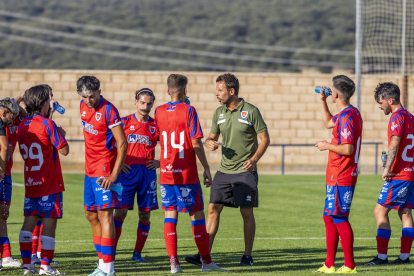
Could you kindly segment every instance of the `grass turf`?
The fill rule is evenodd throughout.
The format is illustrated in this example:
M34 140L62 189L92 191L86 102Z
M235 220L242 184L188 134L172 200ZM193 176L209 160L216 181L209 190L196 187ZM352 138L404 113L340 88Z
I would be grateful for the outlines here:
M261 175L259 181L259 208L255 210L257 229L253 255L255 263L253 267L237 267L244 249L242 220L238 209L225 208L221 217L220 228L215 241L212 254L215 262L229 271L223 274L266 275L309 275L323 263L326 254L322 213L325 195L324 176L279 176ZM63 219L58 222L55 259L61 263L54 266L69 275L83 275L91 273L96 267L97 257L92 241L92 234L90 226L84 216L83 205L83 175L65 175L64 210ZM376 227L373 212L382 183L380 176L361 175L359 179L352 205L350 220L354 230L355 240L355 256L358 272L367 275L412 275L414 264L397 266L365 267L359 264L370 259L376 254ZM168 275L170 270L163 237L163 210L152 211L150 234L142 255L148 262L136 263L131 260L132 252L135 244L137 221L137 209L129 212L124 224L122 235L119 242L116 258L115 268L118 275ZM180 214L177 230L178 236L178 253L185 274L192 275L200 273L200 268L186 263L183 257L197 252L192 236L191 225L187 214ZM13 256L20 259L18 237L23 220L23 209L24 187L14 185L11 209L8 224ZM399 256L401 225L396 211L391 211L391 222L393 230L389 247L389 261ZM9 275L19 275L23 272L19 269L4 268L1 273ZM343 263L343 254L339 248L336 265L338 269ZM12 182L23 183L23 175L15 174ZM209 201L209 189L203 189L205 202Z

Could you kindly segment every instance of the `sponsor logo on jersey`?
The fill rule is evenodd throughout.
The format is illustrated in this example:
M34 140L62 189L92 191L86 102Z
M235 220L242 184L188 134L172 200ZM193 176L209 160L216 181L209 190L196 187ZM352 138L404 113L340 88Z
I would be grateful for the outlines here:
M183 196L178 196L177 198L178 200L187 204L191 204L193 201L194 200L190 197L189 196L192 189L186 188L180 188L181 192L181 195Z
M153 126L149 126L149 130L151 134L154 134L156 130L157 129Z
M243 111L242 109L241 114L241 118L244 119L247 117L249 112L247 111Z
M153 180L150 184L151 191L152 190L156 190L156 181Z
M408 189L407 187L403 187L398 193L398 197L400 198L404 198L407 194L408 193Z
M166 194L167 193L165 188L164 187L160 185L161 197L164 198L165 198Z
M381 190L381 193L387 193L388 192L388 188L383 187Z
M331 186L327 185L327 191L326 189L327 193L331 193L333 190L333 186Z
M42 181L37 181L39 182L34 181L34 179L30 177L27 179L27 183L26 181L25 186L31 186L42 185Z
M170 164L169 164L166 166L167 170L171 170L173 166Z
M347 191L344 196L343 198L345 202L345 203L350 204L352 201L352 191Z
M95 116L96 121L100 121L100 120L102 116L102 114L98 112L97 113L96 111Z
M186 198L184 197L188 197L192 189L186 188L180 188L182 196L182 197Z
M161 168L161 172L165 173L169 172L168 173L180 172L181 174L182 170L180 169L173 169L173 166L170 164L169 163L166 167L166 169Z
M414 172L414 167L410 167L412 168L405 168L404 171L413 172Z
M48 200L48 196L43 196L42 199L42 201L47 201Z
M166 111L172 112L170 111L175 111L176 107L177 106L170 106L172 107L167 107Z
M393 132L398 126L398 124L392 123L391 127L390 127Z
M85 131L92 134L97 135L98 133L98 131L94 129L94 126L90 124L85 122L86 121L82 121L82 125Z
M133 125L131 125L130 128L130 130L135 130L135 126Z
M83 111L81 117L85 117L86 115L86 111Z
M351 134L351 132L349 130L345 129L341 132L341 136L345 139L347 139Z
M102 197L103 201L108 201L109 200L108 195L105 195Z
M152 145L152 142L151 142L149 137L147 136L135 134L129 134L128 137L128 143L137 143L144 144L150 146Z

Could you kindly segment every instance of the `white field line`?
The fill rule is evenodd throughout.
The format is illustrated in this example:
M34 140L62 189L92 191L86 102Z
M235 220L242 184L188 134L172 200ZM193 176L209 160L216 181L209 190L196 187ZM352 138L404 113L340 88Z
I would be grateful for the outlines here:
M15 186L24 187L25 185L24 184L12 182L12 185Z
M325 240L325 237L270 237L266 238L255 238L255 240L308 240ZM56 243L88 243L92 242L92 238L88 240L56 240ZM359 237L361 238L356 237L355 240L373 240L376 238L374 237ZM243 240L243 238L217 238L219 239L214 239L217 240ZM186 238L182 239L177 239L180 241L193 241L193 239L191 238ZM135 242L135 240L131 240L121 239L118 241L123 242ZM147 241L164 241L164 239L147 239ZM396 240L401 238L391 238L392 240ZM10 243L18 243L17 241L13 241Z

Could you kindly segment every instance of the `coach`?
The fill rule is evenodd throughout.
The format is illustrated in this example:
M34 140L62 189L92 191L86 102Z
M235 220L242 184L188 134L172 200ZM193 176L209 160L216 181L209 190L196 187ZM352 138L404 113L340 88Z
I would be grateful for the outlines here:
M238 97L239 83L237 77L227 72L216 79L216 97L222 106L217 108L213 116L211 132L205 142L205 146L213 152L219 148L218 138L222 133L222 158L220 166L213 180L210 197L210 202L208 210L207 229L210 239L210 251L219 226L220 214L224 206L235 207L240 207L240 212L243 218L245 249L240 265L245 266L253 265L252 250L256 228L253 207L258 207L258 177L256 164L265 152L270 142L267 127L258 108ZM199 254L186 257L187 262L200 265ZM259 145L257 136L259 136L261 142Z

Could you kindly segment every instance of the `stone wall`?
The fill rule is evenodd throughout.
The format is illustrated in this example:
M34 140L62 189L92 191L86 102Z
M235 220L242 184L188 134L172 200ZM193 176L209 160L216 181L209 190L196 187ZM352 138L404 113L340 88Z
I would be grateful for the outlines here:
M318 140L330 140L330 131L325 129L321 120L319 96L313 90L315 85L329 85L333 74L304 73L300 74L290 73L236 73L241 85L239 96L259 108L267 124L272 144L313 143ZM47 83L53 88L54 96L67 111L64 115L56 114L54 118L57 124L63 127L67 133L67 139L83 139L82 128L80 123L79 108L80 97L76 94L76 80L83 75L94 75L101 80L102 95L117 107L122 117L136 111L134 104L134 91L147 86L155 91L157 106L169 100L166 83L166 79L171 72L155 71L102 71L80 70L22 70L2 69L0 73L0 97L14 96L36 84ZM372 93L379 82L391 81L401 85L401 77L386 75L365 75L362 79L361 110L364 123L363 142L386 142L386 131L388 119L378 108ZM215 78L220 74L216 72L181 72L189 78L188 93L192 104L197 110L205 137L209 132L213 112L219 105L215 97ZM285 151L286 172L322 172L327 162L327 152L319 152L313 147L287 147ZM70 147L71 153L66 157L61 158L63 166L66 170L82 170L84 159L84 147L82 142L71 142ZM260 171L280 173L281 157L281 146L270 147L260 162ZM371 145L363 145L361 151L361 167L368 173L374 171L375 147ZM220 152L208 152L208 159L214 168L219 163L221 156ZM414 77L408 77L408 91L414 91ZM16 151L15 156L17 170L21 163L21 158ZM332 113L337 113L335 105L330 102L329 106ZM414 97L409 97L408 107L414 106ZM380 145L379 151L386 150L386 145ZM351 101L355 104L355 98Z

